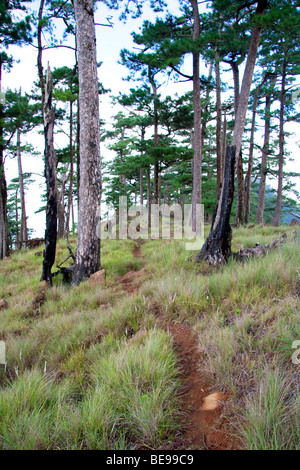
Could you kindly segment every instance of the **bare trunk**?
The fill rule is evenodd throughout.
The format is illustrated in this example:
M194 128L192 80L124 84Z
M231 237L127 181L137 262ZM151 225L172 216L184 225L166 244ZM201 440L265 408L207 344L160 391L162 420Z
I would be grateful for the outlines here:
M242 143L242 139L245 125L245 121L253 75L261 33L261 26L254 24L251 35L251 37L247 60L242 83L235 120L235 123L232 140L232 145L236 146L236 155L237 157L236 166L240 152ZM260 0L257 7L256 14L257 15L263 14L267 6L267 0Z
M248 55L244 76L235 119L235 123L232 141L231 145L227 147L224 182L214 215L210 233L197 259L207 259L210 263L215 264L224 263L227 259L231 252L231 237L230 216L234 190L234 166L237 170L237 161L240 155L243 134L250 90L260 37L261 28L255 24L253 27ZM267 0L259 0L256 12L257 15L263 13L267 6Z
M9 251L8 242L8 233L7 212L7 191L5 175L4 166L3 155L3 151L4 150L0 149L0 260L7 256Z
M3 107L0 101L0 260L9 255L8 231L7 210L7 188L5 175L4 164L4 159L3 150L4 152L3 143L3 129L2 125L3 111ZM1 85L2 71L1 56L0 58L0 93L1 91Z
M70 102L70 144L69 142L70 148L70 178L68 196L68 207L67 212L66 229L67 233L70 229L70 222L71 212L73 201L73 191L74 169L74 160L73 139L73 104L71 100Z
M194 150L193 167L193 182L192 205L192 229L196 231L197 222L196 219L196 205L202 203L202 153L201 142L202 138L201 131L201 101L200 78L200 56L199 52L193 52L193 96L194 118L194 123L193 146ZM200 34L200 20L197 0L190 0L193 11L193 40L196 41Z
M208 237L199 254L196 258L197 261L204 260L208 261L211 265L223 264L226 262L231 253L231 244L232 232L230 224L230 218L231 210L234 194L234 182L235 160L236 153L234 147L228 145L227 149L225 166L224 181L222 188L222 195L214 212L214 214L211 229Z
M154 79L151 73L151 69L149 66L149 81L151 85L154 101L154 147L158 146L159 137L158 139L158 106L157 87ZM159 172L159 162L155 156L154 173L154 203L158 204L159 194L159 184L158 180Z
M15 216L16 228L16 232L15 245L16 249L21 249L20 238L19 228L19 224L18 205L18 189L16 190L15 199Z
M157 204L159 203L159 163L156 161L154 165L154 183L153 181L154 187L154 203Z
M42 58L43 47L42 44L42 40L43 18L43 11L45 3L45 0L41 0L38 15L37 41L38 45L38 51L37 64L41 90L42 96L42 108L44 108L45 98L45 84L43 71Z
M161 193L162 181L161 172L159 169L158 178L158 204L161 204L162 192Z
M226 109L224 112L223 128L222 141L222 167L221 165L222 170L221 177L221 181L223 182L224 175L225 161L226 156L227 138L227 122Z
M201 147L203 150L204 146L204 142L207 134L207 132L208 112L210 93L209 87L207 87L206 90L205 99L205 103L201 112L202 112L202 116L201 135ZM211 62L209 70L208 77L210 79L212 75L212 70L213 66Z
M52 278L51 269L54 263L55 259L57 232L57 196L56 173L56 158L53 140L54 116L54 111L51 106L52 96L52 74L48 65L45 92L45 99L43 116L44 116L45 155L45 173L47 188L46 228L45 233L45 244L43 264L43 270L41 280L46 282L51 285L52 283Z
M77 196L78 212L79 210L79 202L80 182L80 99L78 95L77 104L77 131L76 129L77 134L76 134L77 154L76 169L77 171Z
M258 204L256 218L256 224L262 224L263 220L265 201L265 190L266 184L267 166L269 149L270 137L270 118L271 98L271 94L266 95L265 116L265 128L264 143L262 153L261 163L260 182L259 191Z
M238 175L238 193L237 208L236 221L238 224L244 222L244 196L243 171L243 166L241 156L242 140L245 124L246 115L247 111L250 91L257 54L261 33L261 26L254 24L252 31L249 49L242 84L241 91L239 96L238 105L235 118L235 122L232 140L232 144L231 145L236 147L236 171ZM259 0L256 12L256 16L263 14L267 6L267 0Z
M80 123L80 179L79 202L78 237L77 245L76 260L73 274L72 285L77 285L83 279L88 277L100 268L100 241L97 235L97 226L99 222L100 213L101 191L100 138L98 84L96 50L95 26L92 0L74 0L74 6L76 26L76 33L78 52L79 88Z
M143 206L144 200L144 194L143 177L143 168L140 168L140 202L141 206Z
M57 207L58 221L58 225L57 238L60 238L59 239L64 237L65 225L65 217L64 204L64 200L65 184L63 181L62 185L61 190L57 192Z
M279 145L278 168L278 180L277 197L275 210L273 218L273 226L280 226L280 221L282 205L283 176L284 158L284 120L286 89L287 60L287 46L285 46L285 52L282 70L281 94L280 99L280 113L279 136Z
M258 101L259 91L260 87L259 86L255 88L252 112L251 132L250 139L249 158L248 163L248 167L246 176L245 181L245 224L249 223L250 217L250 202L251 186L251 182L253 162L254 140L255 131L256 117Z
M222 184L222 124L222 119L221 96L221 90L220 67L220 58L219 53L220 52L216 51L215 58L215 65L216 87L216 109L217 113L216 126L216 146L217 168L217 199L219 198L221 190Z
M28 235L27 226L26 209L25 200L25 194L23 176L21 153L20 129L17 129L17 154L18 166L19 186L20 190L21 210L21 217L20 240L20 246L26 246L27 239Z
M147 205L148 223L148 229L150 229L151 225L151 186L150 169L150 165L147 169Z
M236 118L238 107L238 105L240 93L240 85L239 72L239 68L238 63L234 62L232 62L230 63L232 70L233 74L234 90L234 108L235 116Z

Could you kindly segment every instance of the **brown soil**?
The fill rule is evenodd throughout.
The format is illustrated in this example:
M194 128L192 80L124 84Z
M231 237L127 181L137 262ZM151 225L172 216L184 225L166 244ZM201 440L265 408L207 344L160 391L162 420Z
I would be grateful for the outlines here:
M199 348L199 340L192 327L188 325L179 323L171 323L161 316L158 308L156 314L159 323L173 337L175 354L176 354L182 382L182 388L179 395L183 418L181 434L172 442L162 446L161 449L167 450L174 449L188 449L229 450L241 448L241 444L236 437L232 435L232 427L224 412L226 407L227 416L230 409L229 394L220 393L214 394L213 398L218 397L217 404L212 410L204 410L209 395L216 391L211 388L201 366L203 360ZM135 272L131 271L119 279L125 291L132 292L136 291L141 285L145 269ZM141 257L141 242L133 250L134 256Z
M142 258L143 256L141 251L141 247L144 243L146 241L142 240L138 240L135 246L132 251L133 254L135 258Z
M146 274L146 270L144 268L138 271L130 271L123 276L118 278L118 282L122 285L123 290L127 292L132 293L136 292L138 290L142 283L142 279L145 275Z
M230 434L230 425L224 414L224 408L229 406L228 399L230 394L217 394L212 398L218 397L217 404L215 409L206 411L204 409L205 398L209 396L213 391L201 369L201 364L202 360L198 345L198 339L191 326L175 323L164 327L170 332L174 340L174 347L180 369L183 386L180 395L181 406L184 411L184 429L181 436L173 443L175 448L183 448L218 450L227 450L240 448L240 446L236 439Z

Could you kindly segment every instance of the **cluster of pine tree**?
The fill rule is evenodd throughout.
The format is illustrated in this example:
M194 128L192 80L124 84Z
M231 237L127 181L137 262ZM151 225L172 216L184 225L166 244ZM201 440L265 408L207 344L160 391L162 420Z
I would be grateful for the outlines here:
M199 3L195 0L178 0L178 16L168 14L168 4L161 0L151 0L150 5L159 15L155 22L145 20L139 32L133 32L134 50L120 50L120 60L132 86L129 93L112 97L112 104L123 108L114 117L113 130L107 131L106 123L99 120L99 95L108 92L98 81L95 36L95 27L113 26L109 23L95 26L93 12L98 2L88 1L41 0L31 9L19 0L0 0L0 73L7 73L13 65L13 58L7 51L10 45L30 45L36 47L38 76L32 94L25 94L20 90L6 90L5 101L0 101L0 258L7 256L10 249L25 246L29 235L27 224L25 194L33 176L22 172L22 159L36 150L25 142L33 129L43 129L45 140L45 176L47 190L45 194L46 226L43 278L50 283L57 239L77 227L78 241L73 280L74 285L100 268L100 248L96 229L99 219L97 209L102 199L117 208L120 196L127 196L132 203L191 203L193 207L191 221L194 228L196 203L204 203L206 220L211 221L217 202L220 212L225 196L226 155L230 153L234 159L235 195L229 215L236 224L259 223L280 224L283 206L288 210L297 205L298 194L293 189L292 178L299 175L284 171L289 156L287 122L300 122L295 95L299 73L299 39L300 27L299 6L297 0L240 0L235 2L216 0ZM66 48L74 50L74 66L44 70L42 53L48 48ZM143 1L128 2L104 0L108 8L121 10L121 19L143 16ZM191 91L182 95L162 96L159 89L166 80L174 82L191 81ZM18 175L9 185L6 181L4 167L6 157L18 159ZM100 164L100 141L112 151L114 156L111 161ZM55 131L68 135L65 148L55 149ZM55 37L55 27L58 22L64 26L62 40ZM193 61L190 76L185 72L184 63L189 55ZM71 36L75 47L63 42ZM215 229L220 216L215 210Z

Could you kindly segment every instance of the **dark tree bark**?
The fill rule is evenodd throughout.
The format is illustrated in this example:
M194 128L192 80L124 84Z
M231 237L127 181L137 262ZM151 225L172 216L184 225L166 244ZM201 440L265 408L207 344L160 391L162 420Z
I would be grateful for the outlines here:
M57 192L57 207L58 225L57 238L61 239L62 238L64 237L65 229L65 217L64 202L65 184L65 180L63 179L61 183L61 187L60 192L58 189Z
M150 164L147 169L147 207L148 225L148 229L150 229L151 225L151 185L150 168Z
M263 220L265 201L265 190L266 184L267 166L269 149L270 139L270 124L271 118L270 114L271 104L271 94L266 94L265 113L265 124L264 143L262 153L261 163L260 180L258 203L256 218L256 224L262 224Z
M197 222L196 219L196 205L202 203L202 151L201 144L202 140L201 129L201 100L200 77L200 55L198 51L192 53L193 59L193 96L194 118L194 124L193 147L194 151L193 166L193 178L192 201L192 229L196 231ZM193 13L193 39L196 43L201 31L200 24L200 19L197 0L190 0Z
M219 53L220 52L216 51L215 58L215 65L216 87L216 109L217 113L216 126L216 146L217 168L217 199L219 198L221 190L222 184L222 118L221 95L221 90L220 67L220 58Z
M9 252L8 229L7 210L7 187L5 175L4 162L3 129L2 125L3 115L3 106L0 101L0 259L2 259L7 256L8 256ZM2 67L1 58L0 56L0 93L1 91Z
M45 245L43 263L43 269L41 281L45 281L50 285L52 285L52 278L51 269L55 260L57 233L57 196L56 173L56 158L53 140L54 116L54 111L51 106L52 94L52 74L48 65L45 89L45 99L43 116L44 116L45 155L45 174L47 189L46 227L45 234Z
M249 223L250 217L250 202L251 186L251 182L253 163L254 141L256 118L259 93L260 86L255 88L252 112L251 132L250 139L250 145L249 152L248 167L245 179L245 224Z
M213 265L224 264L227 260L231 253L231 246L232 230L230 224L230 218L231 210L234 194L234 182L235 166L236 150L234 146L228 146L227 148L225 166L224 180L220 199L214 213L211 229L208 237L200 253L196 256L196 261L205 260Z
M257 23L253 25L245 70L244 72L241 90L239 97L237 110L236 112L232 143L236 148L236 170L238 177L238 190L236 221L239 224L244 222L244 196L243 171L243 166L241 154L243 131L244 133L245 122L248 105L250 91L257 54L260 41L261 32L262 26ZM256 11L256 16L262 15L266 9L268 4L267 0L259 0Z
M20 190L21 210L21 217L20 240L20 248L27 245L26 244L28 236L26 212L25 195L22 166L21 151L21 142L20 131L21 130L17 129L17 154L18 166L19 186Z
M239 68L239 63L243 60L245 59L244 58L237 62L234 61L230 62L230 65L233 73L234 91L234 107L235 117L237 114L238 107L240 92L240 87Z
M3 154L3 150L4 149L0 148L0 260L9 255L8 232L7 209L7 189L5 176ZM0 129L0 140L1 138L1 133L2 129ZM0 115L1 117L1 110Z
M250 91L257 54L261 33L261 26L258 24L254 24L252 31L251 36L246 65L243 78L241 90L239 97L238 105L235 119L235 123L232 141L232 145L236 145L236 165L237 165L242 143L242 138L244 130ZM262 15L267 7L267 0L259 0L256 11L256 15Z
M210 99L210 89L208 86L206 89L204 107L203 105L203 110L201 110L202 115L201 132L201 147L203 150L206 136L207 136L207 134L208 112ZM210 80L212 76L212 73L213 65L211 62L208 75L208 80Z
M143 169L141 166L140 171L140 205L143 206L144 200L144 193L143 176Z
M78 236L76 256L76 261L73 274L72 285L78 285L81 281L100 269L100 241L96 234L100 216L101 188L100 139L99 106L95 27L93 7L93 0L74 0L78 57L79 85L80 127L80 178L79 201Z
M68 232L70 228L70 223L71 213L73 202L73 192L74 170L74 158L73 137L73 103L74 102L70 101L70 153L70 178L68 194L68 206L67 210L66 227L66 231Z
M276 205L274 214L273 219L273 226L280 226L280 221L282 205L283 178L284 156L284 146L285 142L284 133L284 116L285 108L286 88L287 66L287 59L288 47L289 46L285 45L285 51L282 69L281 91L280 98L280 112L279 135L279 144L278 167L278 183Z
M158 146L159 139L158 132L158 105L157 86L152 73L150 65L149 67L148 78L152 88L154 103L153 117L154 121L154 147ZM159 175L159 162L155 156L154 171L154 203L158 204L159 196L159 181L158 183Z
M222 167L221 180L221 187L223 183L225 164L226 153L227 141L227 126L228 128L227 121L226 110L224 110L223 130L222 133L222 162L221 169Z

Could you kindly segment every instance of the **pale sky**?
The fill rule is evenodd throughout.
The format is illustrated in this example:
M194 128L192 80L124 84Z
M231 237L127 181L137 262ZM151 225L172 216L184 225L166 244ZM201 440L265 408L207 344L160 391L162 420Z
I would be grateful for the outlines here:
M125 94L131 87L135 87L136 83L129 83L122 80L128 74L126 68L118 64L120 49L125 48L132 50L133 43L130 32L137 31L146 18L154 22L156 15L149 8L145 8L145 16L139 19L130 19L124 24L118 20L119 13L108 9L100 1L95 17L95 23L105 23L107 15L111 17L114 28L96 26L97 44L97 60L103 62L98 72L99 79L106 88L110 88L113 95L117 95L120 91ZM31 46L26 46L22 48L11 46L10 51L19 63L15 63L12 72L3 74L2 86L3 92L8 88L30 92L34 83L37 79L37 50ZM44 183L43 177L35 176L36 182L32 184L26 196L28 221L28 227L36 229L33 236L44 237L45 214L33 214L41 205L40 195L43 191L40 185ZM74 65L74 54L71 50L59 48L61 49L44 51L43 58L43 66L46 67L48 60L51 68L67 65L71 67ZM192 82L172 84L166 81L159 91L163 96L175 94L179 95L192 89ZM22 161L24 172L31 172L43 174L44 165L41 157L33 157L25 154ZM111 108L109 94L101 97L100 110L100 117L108 122L112 122L111 116L115 115L119 109ZM12 178L17 176L17 160L7 158L5 164L6 177L8 184ZM43 154L44 137L35 133L30 136L30 142ZM299 152L299 140L296 136L290 139L290 147L296 159ZM168 11L175 14L178 12L178 0L173 0L170 4ZM56 147L65 146L66 142L60 136L55 138ZM184 71L191 75L191 61L187 58ZM291 123L288 130L296 131L299 136L300 126ZM102 159L110 153L102 144L101 151ZM201 74L207 74L207 69L202 61L201 66ZM297 171L299 165L295 162L292 167ZM300 181L296 187L300 192ZM228 80L223 75L223 81ZM34 5L38 6L38 2Z

